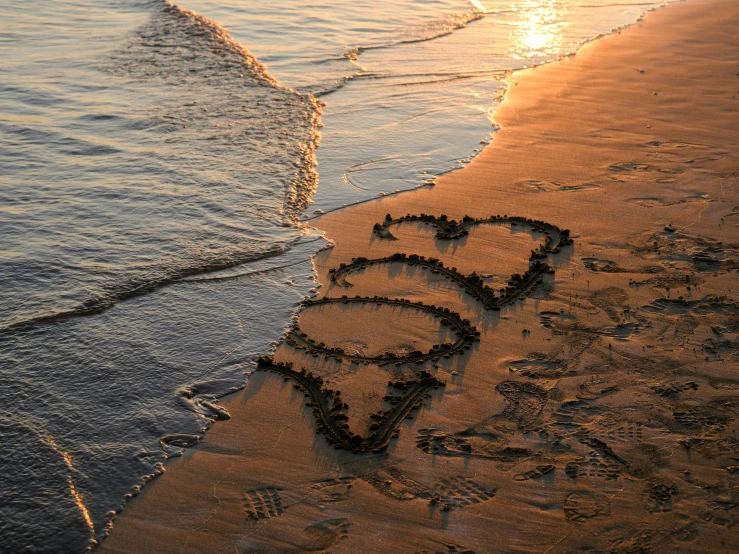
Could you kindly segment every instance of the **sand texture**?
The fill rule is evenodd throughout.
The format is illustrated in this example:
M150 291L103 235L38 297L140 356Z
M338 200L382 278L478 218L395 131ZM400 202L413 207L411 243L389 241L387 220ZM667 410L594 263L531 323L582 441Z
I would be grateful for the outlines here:
M739 548L739 142L739 4L734 0L689 0L650 14L645 22L585 46L576 56L512 75L509 92L495 119L502 126L492 143L467 167L438 179L436 185L354 206L310 222L336 243L315 258L321 293L305 305L275 356L262 358L245 389L225 402L231 420L220 422L127 506L100 552L341 552L445 553L478 552L736 552Z

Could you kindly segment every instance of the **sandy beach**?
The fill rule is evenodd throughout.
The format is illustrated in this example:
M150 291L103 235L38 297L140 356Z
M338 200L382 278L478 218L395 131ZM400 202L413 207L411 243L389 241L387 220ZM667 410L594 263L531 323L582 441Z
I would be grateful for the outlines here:
M575 56L510 75L507 95L494 117L500 128L492 142L468 166L437 179L435 185L349 207L309 222L335 244L314 259L321 294L306 304L284 343L249 376L246 389L222 400L230 419L216 423L201 442L166 464L166 471L146 485L114 519L111 532L97 552L445 552L730 552L739 550L739 273L739 4L734 0L686 0L648 14L643 22L585 45Z

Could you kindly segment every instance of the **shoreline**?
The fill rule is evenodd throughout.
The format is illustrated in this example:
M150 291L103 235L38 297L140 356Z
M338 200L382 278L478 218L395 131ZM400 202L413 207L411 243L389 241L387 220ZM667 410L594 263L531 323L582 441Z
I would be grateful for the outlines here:
M486 217L497 212L542 220L574 230L575 250L551 257L556 273L548 291L538 291L533 302L552 308L532 313L529 300L494 316L481 315L475 302L440 285L433 277L420 289L398 271L386 286L357 275L353 290L448 306L481 326L481 345L459 360L432 368L447 386L427 403L387 454L376 460L328 448L314 429L314 418L287 384L262 371L251 377L247 389L225 399L233 420L213 427L200 445L166 466L168 471L131 502L99 549L120 552L145 549L202 551L212 541L250 551L288 551L286 544L298 551L352 549L352 544L371 544L373 552L408 544L400 529L427 530L434 545L445 540L478 549L494 540L506 551L525 549L556 551L597 540L588 533L619 516L621 529L642 529L636 514L624 515L622 508L652 480L661 478L670 504L679 489L670 459L681 455L674 436L650 439L649 446L673 453L658 464L633 444L604 447L603 414L626 409L635 416L614 427L652 429L625 396L630 386L618 372L587 370L588 363L620 367L613 357L631 359L661 344L649 333L658 324L630 307L629 298L670 320L661 299L672 290L687 295L675 305L700 323L702 316L689 305L711 294L731 294L718 311L733 312L731 223L715 228L720 218L729 219L731 199L736 202L735 132L727 122L737 110L718 97L728 90L724 81L707 84L709 101L691 108L673 70L659 70L669 53L654 51L660 39L675 50L682 44L659 29L660 25L679 27L685 34L703 23L704 29L731 24L700 11L702 5L733 7L727 0L682 2L648 14L646 21L584 45L576 56L517 73L495 115L501 127L493 141L463 169L437 177L437 184L348 207L311 221L336 244L314 258L322 294L341 296L328 279L328 271L372 251L371 259L396 254L396 246L371 239L371 226L382 221L386 213ZM520 252L507 252L501 233L471 232L486 248L465 244L451 253L420 226L404 225L396 242L408 251L450 257L463 273L498 274L500 264L521 272ZM692 441L691 425L679 421L699 421L700 436L730 437L736 419L727 416L720 433L707 432L700 422L721 417L694 406L713 405L713 396L697 396L703 403L691 403L679 395L722 381L734 389L729 370L714 367L721 359L702 372L694 368L693 385L674 384L665 434L682 432ZM379 370L326 362L318 366L325 380L343 386L352 408L388 377ZM507 535L480 526L481 521L502 521L513 506L541 524L540 535L527 544L514 525ZM566 131L550 122L558 116L542 90L556 90L581 109ZM525 436L540 425L548 429L546 441L566 445L570 462ZM343 325L318 319L307 330L341 338ZM307 358L282 344L274 359L305 365ZM428 490L444 497L446 512L426 509ZM514 393L504 386L512 373L532 386ZM727 515L711 513L707 520L687 509L691 525L700 526ZM522 397L540 408L534 415L516 413ZM379 542L372 532L373 521L388 524L388 536ZM694 471L704 482L716 478L714 469L703 464ZM543 491L545 466L561 483ZM587 110L594 94L611 102L600 110ZM501 453L504 446L531 454L509 460ZM580 405L566 405L573 416L557 416L568 402L586 402L598 418ZM512 474L539 488L510 488ZM652 387L669 386L655 378L659 373L638 376ZM712 72L694 60L685 60L692 71ZM559 505L557 510L536 511L543 500ZM721 487L729 500L736 495L729 481ZM676 361L691 354L676 343ZM657 272L643 271L637 263L663 267ZM710 38L700 38L703 55L710 50ZM640 538L627 534L608 540L626 542ZM562 418L579 426L577 432L562 427ZM362 432L350 409L349 427ZM544 416L560 421L557 427L543 425ZM430 451L439 465L426 468ZM462 425L467 435L444 430ZM713 128L700 129L711 113ZM491 264L489 248L502 255ZM683 110L671 116L663 104ZM683 491L691 507L700 501ZM600 484L597 471L613 477ZM716 108L732 115L717 120ZM721 184L717 196L710 175ZM687 274L692 288L679 285ZM567 481L573 473L586 483ZM732 350L722 356L735 364ZM720 56L713 66L728 67ZM640 52L643 63L628 58ZM379 330L377 340L392 340ZM556 529L570 525L564 537ZM146 528L157 532L141 539ZM414 446L413 430L421 433Z
M495 139L495 133L501 129L495 120L491 118L491 125L493 129L489 135L481 140L483 147L466 156L459 167L452 168L438 174L434 174L423 182L415 185L411 188L380 192L377 196L355 201L320 213L310 212L310 206L306 208L304 216L299 218L298 225L310 225L310 223L330 214L362 204L397 195L416 191L427 187L432 188L436 185L436 180L463 169L483 152ZM507 85L502 95L504 99L511 85L516 83L510 80L521 72L526 72L541 67L562 62L565 59L573 57L584 47L603 38L618 34L632 27L639 25L651 14L664 9L675 3L683 2L689 0L671 0L670 2L648 9L638 18L631 23L615 27L608 34L601 34L577 44L577 49L558 58L520 68L501 70L502 73L507 75L503 81ZM493 110L493 116L499 110L501 102ZM316 97L319 99L336 91L332 91Z

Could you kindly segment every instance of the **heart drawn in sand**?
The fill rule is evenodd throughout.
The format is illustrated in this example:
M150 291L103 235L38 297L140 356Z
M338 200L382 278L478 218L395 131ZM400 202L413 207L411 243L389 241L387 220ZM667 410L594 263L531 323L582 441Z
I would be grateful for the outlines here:
M520 226L545 235L544 243L530 252L528 269L523 275L513 274L505 287L498 292L486 284L476 273L465 275L435 259L413 254L398 254L376 259L358 258L329 272L332 281L340 286L351 286L346 280L347 275L376 265L401 262L411 266L426 268L449 279L477 300L488 310L499 310L530 294L547 274L554 271L544 260L572 242L568 231L548 223L521 217L495 216L477 219L465 216L460 223L443 216L438 217L422 214L417 216L409 215L395 219L388 215L382 223L374 224L373 233L382 240L397 240L389 230L392 226L405 222L418 222L435 227L437 240L457 240L467 235L472 227L483 224ZM316 417L318 428L335 447L357 452L384 451L391 439L399 434L399 424L419 407L432 390L445 385L427 370L415 370L413 378L389 381L391 407L370 415L369 435L364 437L350 431L346 411L350 407L342 400L340 391L326 387L323 378L303 368L297 370L289 363L280 363L267 356L259 358L259 368L273 371L294 382L294 386L305 394ZM408 301L402 298L343 296L304 301L303 308L329 304L369 304L397 306L422 312L439 318L441 324L450 328L456 337L454 342L435 345L428 352L386 353L375 356L346 351L338 346L333 347L314 340L301 330L297 322L288 333L287 343L312 355L367 364L417 364L457 354L478 341L480 334L470 322L448 308Z

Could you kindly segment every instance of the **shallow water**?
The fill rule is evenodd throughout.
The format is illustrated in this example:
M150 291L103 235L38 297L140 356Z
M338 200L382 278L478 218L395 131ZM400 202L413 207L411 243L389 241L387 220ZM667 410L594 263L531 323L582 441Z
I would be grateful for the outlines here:
M175 434L198 435L222 414L216 398L245 384L244 372L282 333L294 309L314 285L309 256L326 242L296 221L395 189L413 188L470 159L493 134L492 111L504 89L501 80L509 70L557 58L611 28L631 23L656 3L539 1L336 2L280 4L245 0L194 0L179 8L158 0L28 0L0 7L0 208L2 232L0 251L0 378L2 447L0 454L1 533L6 551L80 552L105 535L109 513L168 456L179 453L178 442L158 439Z
M382 194L414 188L466 163L491 139L496 128L492 113L505 91L504 79L510 71L549 61L575 51L584 42L636 21L645 11L661 2L544 0L512 1L508 0L411 2L393 2L390 15L377 0L319 3L300 1L282 5L231 0L192 0L187 6L217 19L268 67L270 73L287 85L319 95L328 105L323 116L319 157L320 186L313 198L314 204L305 217L310 218L315 210L327 211ZM286 30L294 40L284 40Z

